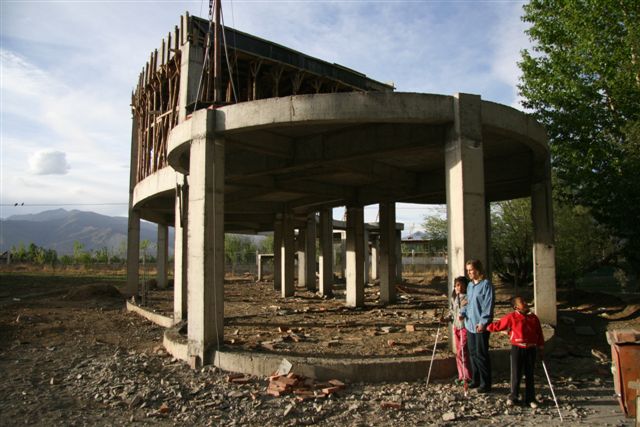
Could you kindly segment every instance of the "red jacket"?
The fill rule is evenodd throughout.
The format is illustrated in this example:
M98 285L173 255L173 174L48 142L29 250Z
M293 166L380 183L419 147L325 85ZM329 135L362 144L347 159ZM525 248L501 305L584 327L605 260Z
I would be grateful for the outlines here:
M540 322L537 316L533 313L529 312L526 314L520 313L519 311L515 311L506 315L499 320L488 325L487 330L491 332L496 332L506 330L510 330L510 340L513 345L525 348L536 346L540 348L544 348L544 338Z

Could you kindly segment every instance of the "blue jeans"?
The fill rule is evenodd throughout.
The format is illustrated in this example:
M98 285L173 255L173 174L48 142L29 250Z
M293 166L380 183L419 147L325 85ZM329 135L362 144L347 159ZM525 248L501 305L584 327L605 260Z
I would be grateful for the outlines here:
M472 374L472 384L480 387L481 388L491 389L492 385L492 377L491 364L489 352L489 339L490 333L486 331L481 333L473 333L468 331L467 342L471 362Z

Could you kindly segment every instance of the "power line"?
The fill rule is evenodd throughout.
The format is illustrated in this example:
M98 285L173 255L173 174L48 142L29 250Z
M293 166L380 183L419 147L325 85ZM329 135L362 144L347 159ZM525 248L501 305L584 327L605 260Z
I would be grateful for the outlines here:
M52 204L38 203L34 204L28 203L4 203L0 204L0 206L9 207L46 207L69 206L125 206L129 203L122 203L118 202L116 203L58 203Z

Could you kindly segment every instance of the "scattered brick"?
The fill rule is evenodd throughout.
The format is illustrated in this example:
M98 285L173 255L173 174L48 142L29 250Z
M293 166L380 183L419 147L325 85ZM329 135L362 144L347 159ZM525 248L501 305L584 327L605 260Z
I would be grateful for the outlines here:
M238 379L245 378L245 375L241 373L232 373L227 376L227 381L229 382L233 382L233 380Z
M340 390L340 388L338 387L326 387L328 388L323 388L322 391L324 394L329 395L334 393Z
M411 324L408 324L405 326L406 332L415 332L415 325Z
M384 401L383 400L380 404L380 406L384 409L401 409L402 405L400 402Z
M345 383L341 381L336 379L331 379L333 380L329 380L328 383L335 387L337 387L341 389L343 389L346 387Z

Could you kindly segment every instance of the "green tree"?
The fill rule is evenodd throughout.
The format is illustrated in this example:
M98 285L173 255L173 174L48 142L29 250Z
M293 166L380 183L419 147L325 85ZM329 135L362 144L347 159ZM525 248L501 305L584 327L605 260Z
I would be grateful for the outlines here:
M533 266L532 259L533 232L531 216L531 205L529 197L494 203L491 209L491 262L493 271L503 280L514 283L516 287L522 283L526 283L531 279Z
M448 218L436 215L431 216L425 216L424 219L423 227L428 234L428 238L432 240L443 241L447 241L448 231L448 224L447 219Z
M250 238L235 234L225 234L225 257L228 263L230 263L232 267L232 272L235 273L236 264L248 261L250 256L255 255L256 247Z
M533 0L525 6L523 20L531 25L527 32L533 43L533 49L523 51L520 67L523 73L519 90L524 99L523 103L548 130L552 155L552 165L558 179L556 191L561 201L570 206L584 206L598 222L608 227L612 233L621 239L620 252L637 271L640 261L640 226L635 207L640 205L640 118L640 3L636 0Z

